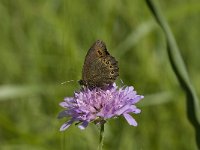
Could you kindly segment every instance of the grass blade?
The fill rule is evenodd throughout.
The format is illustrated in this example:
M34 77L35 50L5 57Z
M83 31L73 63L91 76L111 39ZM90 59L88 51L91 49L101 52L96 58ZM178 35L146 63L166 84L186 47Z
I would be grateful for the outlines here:
M191 83L185 66L182 58L180 54L179 49L174 38L172 33L166 21L158 7L154 4L153 0L146 0L146 2L151 11L155 18L158 23L163 30L164 31L167 42L167 50L169 59L174 72L181 86L185 92L186 93L187 101L187 113L188 119L193 126L195 130L196 134L196 140L198 148L200 149L200 114L199 101L196 93Z

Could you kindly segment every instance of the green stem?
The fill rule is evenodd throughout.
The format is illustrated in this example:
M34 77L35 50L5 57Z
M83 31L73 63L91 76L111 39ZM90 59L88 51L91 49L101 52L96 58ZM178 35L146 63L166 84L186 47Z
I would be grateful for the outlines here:
M100 131L100 135L99 148L97 149L102 150L103 149L103 145L104 135L104 124L105 123L101 124Z

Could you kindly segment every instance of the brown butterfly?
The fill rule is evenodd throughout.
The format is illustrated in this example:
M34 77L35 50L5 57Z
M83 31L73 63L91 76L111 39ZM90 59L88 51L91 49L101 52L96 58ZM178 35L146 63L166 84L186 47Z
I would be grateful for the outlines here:
M104 42L100 40L97 40L91 47L87 53L84 63L82 71L82 80L79 81L80 84L85 86L89 88L98 87L105 87L113 83L119 75L119 72L118 63L113 56L111 56L107 50L106 46Z

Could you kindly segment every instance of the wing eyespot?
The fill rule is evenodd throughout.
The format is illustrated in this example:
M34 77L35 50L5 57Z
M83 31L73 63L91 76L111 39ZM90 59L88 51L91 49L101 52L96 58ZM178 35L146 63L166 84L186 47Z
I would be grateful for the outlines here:
M102 56L102 52L100 50L96 51L98 52L98 54Z
M112 70L111 73L112 75L116 72Z

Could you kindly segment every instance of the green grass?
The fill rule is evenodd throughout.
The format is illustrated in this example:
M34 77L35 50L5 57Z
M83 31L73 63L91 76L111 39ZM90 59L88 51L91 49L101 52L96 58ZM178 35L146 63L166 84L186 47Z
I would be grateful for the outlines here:
M119 1L108 1L104 0L100 1L66 1L62 0L58 1L54 0L33 1L17 0L14 1L0 0L0 36L0 150L56 150L66 150L70 149L95 150L98 144L99 134L97 127L91 124L86 130L80 131L77 127L73 126L63 133L59 132L59 128L65 120L57 120L57 115L62 109L58 104L67 96L72 96L74 91L80 87L77 82L81 77L81 72L84 58L88 49L96 39L101 39L106 42L109 52L119 61L120 77L125 84L134 86L138 93L145 96L139 105L143 112L135 117L139 125L136 127L129 126L123 118L113 119L105 125L105 129L104 150L161 150L175 150L179 149L184 150L190 150L197 149L196 147L194 130L187 119L186 108L186 102L184 94L180 88L171 67L167 57L165 39L162 31L154 20L144 1L129 0ZM160 4L162 9L174 34L193 83L197 90L197 94L200 95L199 90L200 84L199 71L200 66L199 59L200 53L199 49L200 23L199 17L200 7L198 0L180 0L178 1L173 0L169 1L161 1ZM69 80L75 81L62 85L61 83Z

